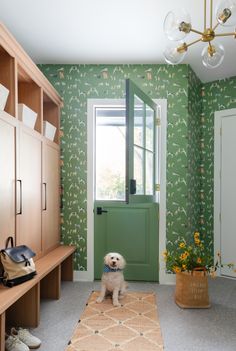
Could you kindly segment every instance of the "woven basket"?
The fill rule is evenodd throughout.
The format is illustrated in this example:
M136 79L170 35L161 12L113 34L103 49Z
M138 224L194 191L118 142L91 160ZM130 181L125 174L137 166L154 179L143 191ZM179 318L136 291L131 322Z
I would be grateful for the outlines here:
M210 307L208 291L208 277L205 271L194 271L192 272L182 272L176 273L176 282L175 297L175 301L178 306L182 308L208 308Z

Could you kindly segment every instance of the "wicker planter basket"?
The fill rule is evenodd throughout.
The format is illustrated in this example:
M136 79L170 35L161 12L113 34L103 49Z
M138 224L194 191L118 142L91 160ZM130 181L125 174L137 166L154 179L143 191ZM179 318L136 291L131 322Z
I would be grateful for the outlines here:
M176 273L176 282L175 297L175 301L178 306L182 308L208 308L210 307L208 291L208 277L205 271L194 271L192 272L182 272Z

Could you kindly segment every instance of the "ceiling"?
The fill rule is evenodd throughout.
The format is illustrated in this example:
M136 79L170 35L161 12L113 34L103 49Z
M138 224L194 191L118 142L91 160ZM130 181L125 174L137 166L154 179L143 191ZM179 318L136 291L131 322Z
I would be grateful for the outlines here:
M203 27L203 0L93 0L0 0L0 21L6 26L36 63L93 64L153 64L164 63L163 52L168 40L163 33L163 22L167 12L173 9L183 7L190 13L193 27L201 31ZM205 44L201 42L190 47L183 62L190 64L200 79L205 82L236 76L236 66L235 62L236 52L236 40L232 37L224 37L219 40L225 47L225 57L221 66L213 70L205 68L201 62L201 52ZM198 38L198 34L192 34L184 40L188 43ZM214 0L214 8L221 1ZM228 27L227 31L234 31L233 27Z

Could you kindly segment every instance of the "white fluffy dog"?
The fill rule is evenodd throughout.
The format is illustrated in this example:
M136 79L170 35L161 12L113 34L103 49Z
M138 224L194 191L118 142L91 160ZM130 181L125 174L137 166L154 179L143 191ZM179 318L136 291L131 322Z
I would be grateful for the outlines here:
M101 290L100 295L97 299L96 303L100 303L104 300L106 293L112 293L113 305L119 307L120 305L119 300L118 302L118 297L122 298L126 290L126 283L124 279L123 273L123 269L125 268L126 263L124 258L118 253L108 253L104 258L104 268L101 280Z

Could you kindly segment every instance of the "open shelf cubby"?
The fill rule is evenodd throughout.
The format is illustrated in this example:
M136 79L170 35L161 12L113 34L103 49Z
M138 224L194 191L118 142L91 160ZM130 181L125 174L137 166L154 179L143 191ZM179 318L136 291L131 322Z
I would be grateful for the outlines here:
M0 82L3 86L9 90L9 93L6 105L4 110L8 113L14 117L16 116L16 97L15 90L16 92L15 85L15 59L9 55L7 51L1 46L0 47Z
M55 136L53 141L58 144L59 144L59 140L60 120L60 109L58 105L48 97L48 96L44 91L43 96L43 121L46 121L53 125L56 129Z
M17 71L18 75L18 103L20 104L24 104L30 108L32 110L37 113L37 117L34 129L38 132L42 134L42 122L41 124L42 116L42 90L22 68L19 64L18 67Z

